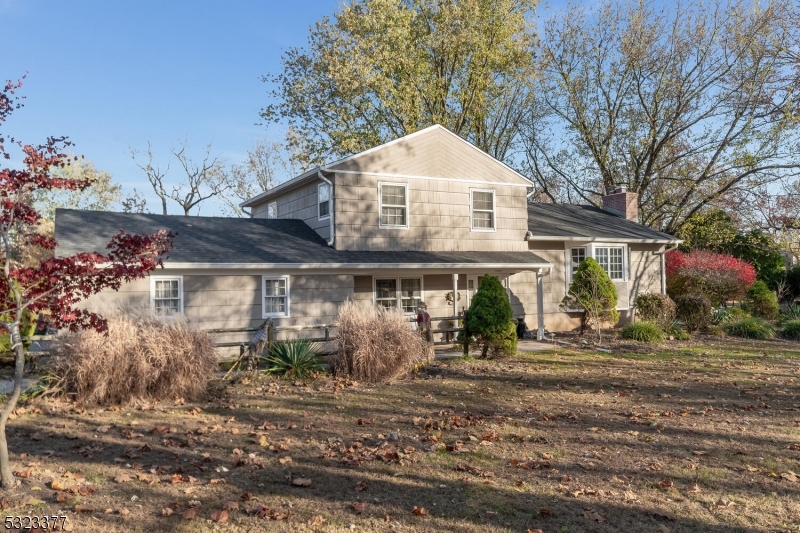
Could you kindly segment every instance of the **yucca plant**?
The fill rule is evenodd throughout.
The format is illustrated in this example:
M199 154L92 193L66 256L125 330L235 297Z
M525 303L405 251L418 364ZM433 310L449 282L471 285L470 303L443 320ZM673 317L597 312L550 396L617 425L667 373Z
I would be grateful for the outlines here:
M318 344L305 339L294 339L275 343L270 353L265 359L268 365L266 372L274 374L278 374L293 378L304 379L324 370L321 364L317 358L320 350Z
M780 317L781 323L789 321L800 320L800 305L790 304L783 307Z
M753 339L773 339L776 331L774 326L768 322L760 318L750 317L734 322L723 324L722 328L727 334L744 338Z

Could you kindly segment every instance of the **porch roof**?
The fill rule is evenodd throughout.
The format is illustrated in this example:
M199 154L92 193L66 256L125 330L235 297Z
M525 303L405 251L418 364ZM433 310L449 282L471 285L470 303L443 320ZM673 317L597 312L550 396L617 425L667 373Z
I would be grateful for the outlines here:
M170 216L160 215L57 209L55 237L58 243L56 255L65 256L80 252L93 251L103 253L112 235L123 229L129 233L151 233L164 229L177 233L174 249L164 261L165 268L244 269L262 269L266 268L336 270L405 269L409 268L452 271L456 269L529 270L553 266L533 252L484 252L462 251L435 252L419 251L342 251L331 248L319 235L301 220Z

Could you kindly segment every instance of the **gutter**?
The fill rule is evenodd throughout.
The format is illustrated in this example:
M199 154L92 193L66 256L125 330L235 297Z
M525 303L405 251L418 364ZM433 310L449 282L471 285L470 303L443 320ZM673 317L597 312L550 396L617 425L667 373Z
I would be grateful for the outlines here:
M527 271L542 268L546 268L552 271L553 265L549 263L402 263L211 263L189 262L167 262L164 263L164 269L239 269L262 270L321 270L344 269L360 270L381 269L441 269L484 270L491 269Z
M330 181L322 175L323 168L319 167L317 169L317 176L329 186L330 195L329 200L330 204L329 209L330 214L329 219L330 223L329 238L327 241L328 246L334 247L335 239L335 234L334 215L335 211L334 196L334 187L331 181Z

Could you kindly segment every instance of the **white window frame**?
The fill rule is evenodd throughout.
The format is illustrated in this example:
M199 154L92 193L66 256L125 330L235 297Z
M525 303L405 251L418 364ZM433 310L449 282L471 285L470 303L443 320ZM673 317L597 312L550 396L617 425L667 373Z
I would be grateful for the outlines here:
M267 218L270 219L276 219L278 218L277 209L277 202L272 202L267 205ZM270 211L272 208L272 214L275 216L270 216Z
M261 301L262 311L262 318L275 318L290 317L290 276L286 275L262 275L261 280L262 297ZM286 311L283 313L273 313L275 312L268 313L266 310L265 301L266 297L265 282L267 280L285 280L286 292Z
M407 183L379 182L378 185L378 222L379 228L386 229L409 229L410 218L409 197L409 188ZM404 188L405 206L390 204L386 207L403 207L405 210L405 224L401 225L391 224L384 224L382 221L382 211L383 205L382 190L384 185L400 187Z
M317 202L318 212L318 220L326 220L330 219L331 209L332 211L331 198L331 186L327 183L319 183L318 186ZM328 205L328 215L321 215L321 211L320 207L322 203L320 200L320 191L323 187L328 189L328 200L326 201Z
M476 189L470 188L469 210L470 214L470 229L474 232L496 232L497 228L497 198L496 191L492 189ZM474 227L474 222L473 217L475 209L474 208L474 199L473 197L475 192L486 193L492 193L492 228L478 228ZM480 211L485 212L485 210L481 210Z
M590 257L589 252L589 246L573 246L568 249L568 274L567 279L571 282L574 277L574 273L580 263L575 264L573 260L573 250L580 249L584 250L584 259Z
M396 284L395 305L396 309L402 309L402 279L410 279L419 280L420 284L420 301L424 301L424 276L390 276L373 276L372 280L373 300L373 305L379 305L377 297L377 280L395 280ZM404 311L408 316L414 313Z
M155 293L156 281L172 281L177 280L178 284L179 300L178 311L179 315L184 313L184 302L183 279L183 275L160 275L154 276L150 275L150 307L155 310Z
M591 257L596 260L597 253L596 250L601 248L608 249L622 249L622 279L610 279L615 282L629 282L629 270L628 266L629 256L628 244L610 243L588 243L580 246L568 246L566 251L567 257L566 263L568 268L567 279L570 283L573 278L573 266L578 266L572 264L572 250L576 248L585 248L585 258Z

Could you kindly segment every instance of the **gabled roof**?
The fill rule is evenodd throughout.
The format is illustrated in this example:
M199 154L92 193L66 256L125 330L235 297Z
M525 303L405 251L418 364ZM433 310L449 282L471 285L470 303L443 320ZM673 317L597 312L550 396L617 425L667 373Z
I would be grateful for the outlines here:
M441 125L437 124L369 149L310 170L242 203L241 207L251 207L281 193L315 180L319 172L357 173L399 177L424 177L498 183L526 187L534 186L530 180L504 163L496 159Z
M164 261L167 268L336 268L355 269L378 268L436 268L453 267L498 268L550 266L548 262L531 252L435 252L407 251L342 251L331 248L319 235L301 220L174 216L57 209L55 223L56 255L64 257L78 252L95 251L103 253L111 237L121 229L134 234L152 233L164 229L176 233L175 248Z
M555 240L623 242L679 243L681 240L667 234L628 220L590 205L536 203L528 205L528 229L533 235L532 240Z

